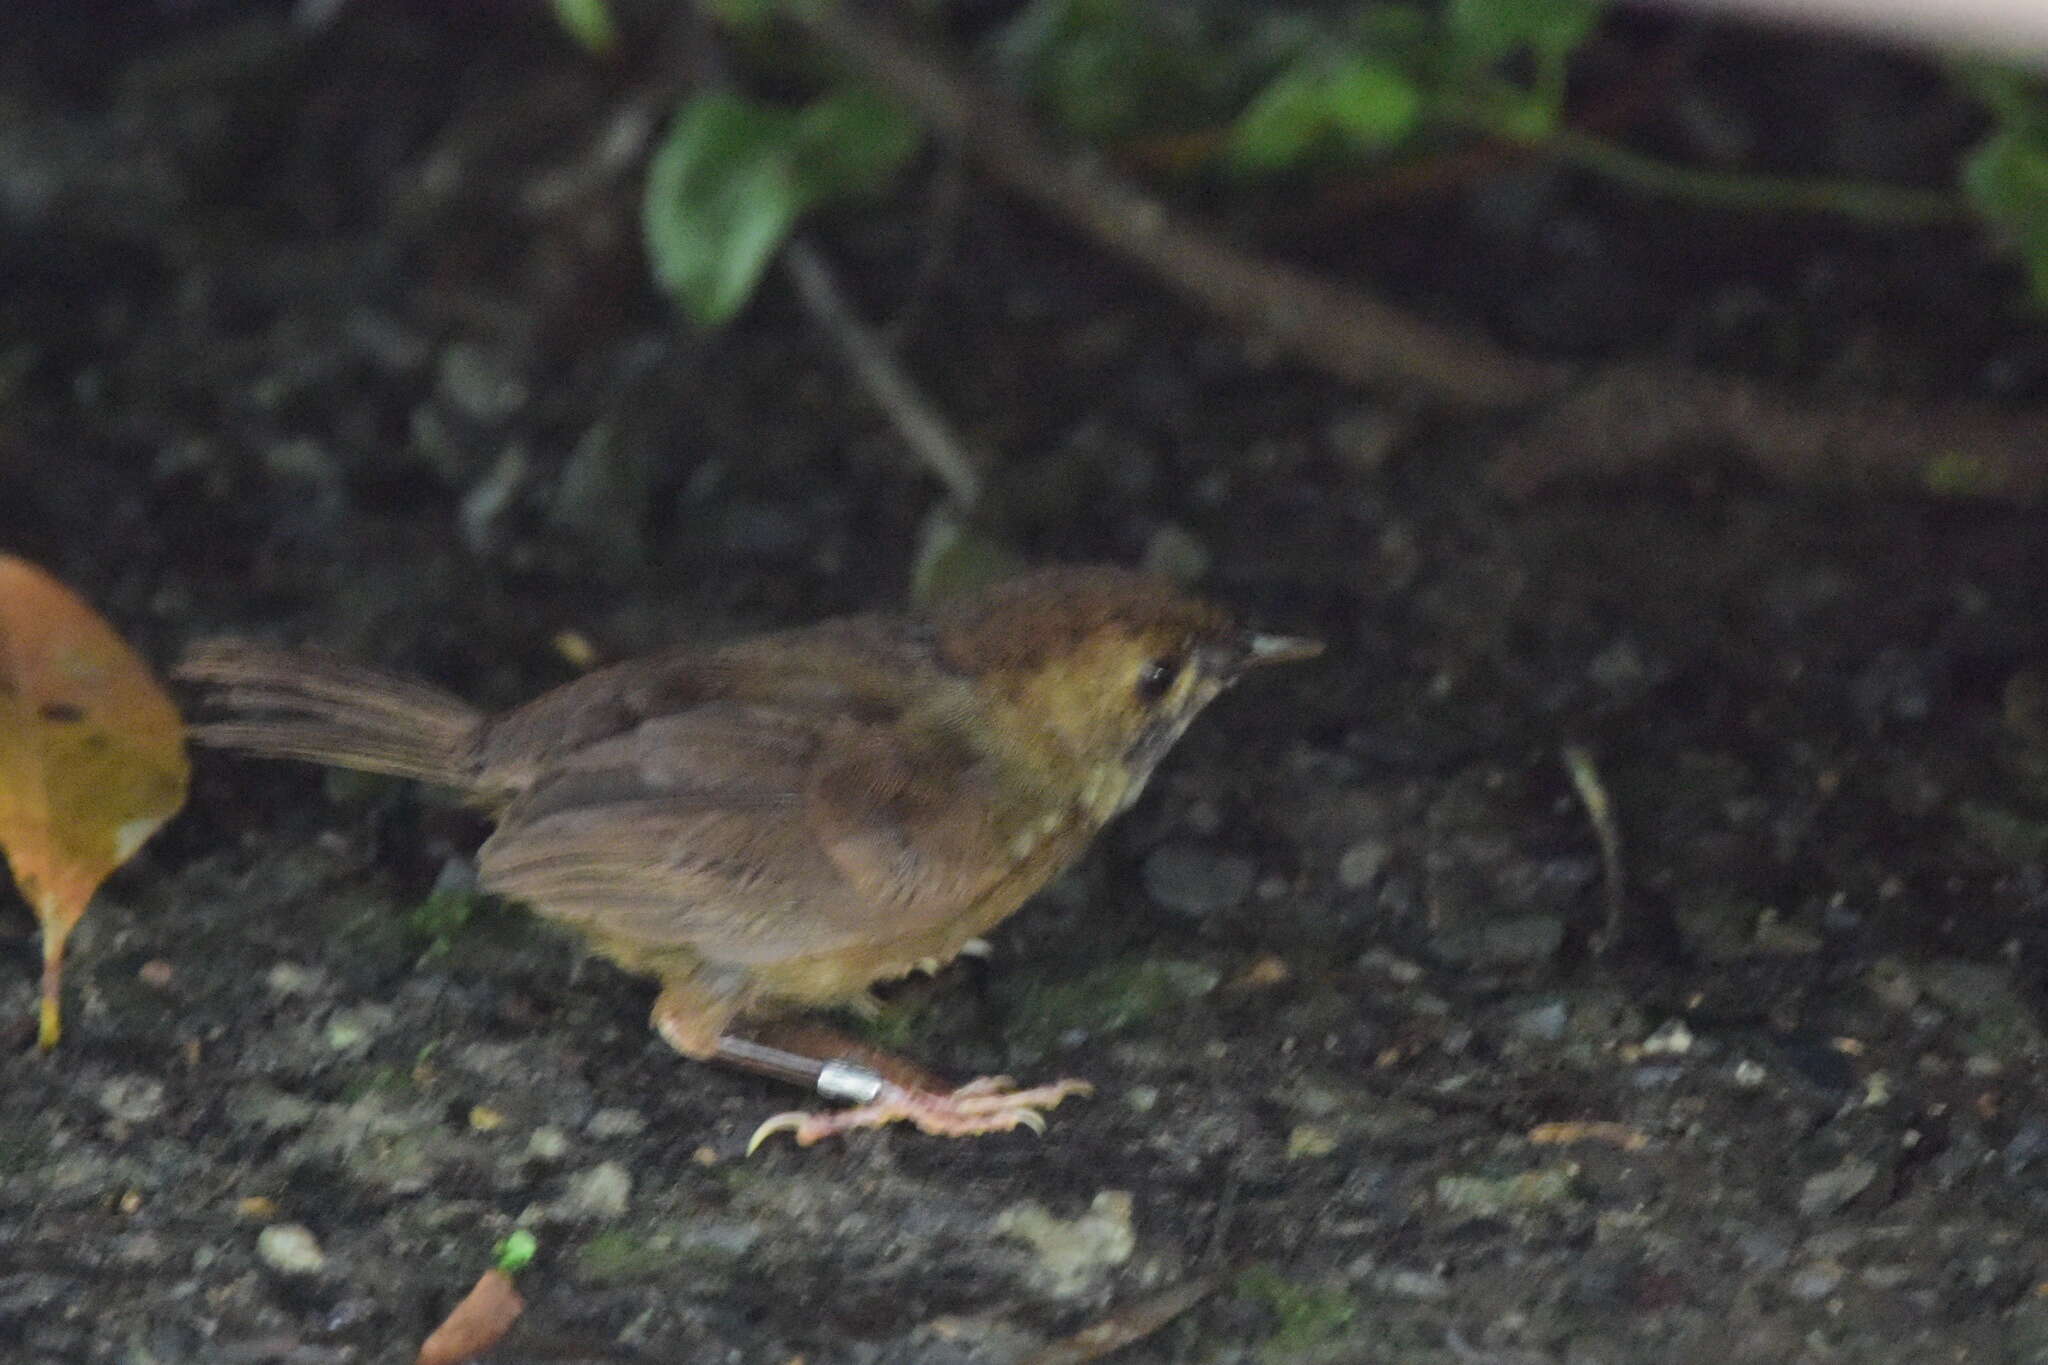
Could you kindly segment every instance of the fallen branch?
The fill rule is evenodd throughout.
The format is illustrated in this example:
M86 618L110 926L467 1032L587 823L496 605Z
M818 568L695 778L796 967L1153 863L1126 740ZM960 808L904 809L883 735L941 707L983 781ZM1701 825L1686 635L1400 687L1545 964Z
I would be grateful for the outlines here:
M1654 463L1677 449L1725 448L1783 482L1842 488L1862 487L2021 503L2048 499L2048 424L2040 411L1964 402L1932 403L1876 394L1800 395L1758 379L1709 373L1676 364L1619 362L1600 371L1575 392L1551 404L1505 441L1490 475L1501 490L1527 497L1567 477L1612 477Z
M1218 1285L1214 1277L1202 1276L1158 1292L1118 1310L1076 1334L1053 1343L1027 1357L1020 1365L1084 1365L1150 1336L1211 1294Z

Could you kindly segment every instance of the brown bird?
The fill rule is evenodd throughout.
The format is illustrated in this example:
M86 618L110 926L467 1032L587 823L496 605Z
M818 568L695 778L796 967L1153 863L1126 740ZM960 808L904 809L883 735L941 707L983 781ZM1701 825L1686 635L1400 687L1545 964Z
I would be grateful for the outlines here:
M1154 579L1113 567L1062 567L1031 573L925 615L847 617L713 648L681 648L601 669L495 717L427 685L324 656L222 640L197 646L178 669L237 717L193 729L205 744L413 778L463 791L497 822L478 857L481 886L580 931L605 957L662 983L651 1024L680 1053L796 1080L854 1109L775 1116L754 1137L788 1128L803 1145L830 1134L902 1120L941 1136L1044 1126L1041 1111L1088 1087L1072 1080L1020 1091L998 1076L950 1090L915 1068L850 1046L774 1045L776 1018L796 1009L865 1003L871 984L952 960L1075 860L1105 823L1135 802L1158 761L1202 708L1251 666L1315 655L1316 642L1246 632L1223 611Z

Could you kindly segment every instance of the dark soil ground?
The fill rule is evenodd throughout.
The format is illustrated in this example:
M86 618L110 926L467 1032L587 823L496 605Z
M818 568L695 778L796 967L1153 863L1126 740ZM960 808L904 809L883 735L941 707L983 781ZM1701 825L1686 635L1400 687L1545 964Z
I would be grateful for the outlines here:
M2048 946L2048 538L2035 511L1769 485L1722 451L1516 503L1486 492L1487 424L1437 424L1269 363L994 193L971 187L906 361L1001 469L991 504L1029 557L1163 563L1271 627L1325 635L1326 658L1242 688L1207 715L1089 861L1000 931L994 958L897 991L883 1034L950 1074L1087 1075L1100 1090L1054 1113L1049 1133L950 1144L899 1130L741 1157L747 1133L791 1093L678 1060L644 1026L652 991L463 885L478 820L407 786L202 755L190 807L103 895L76 939L64 1046L48 1058L27 1047L38 955L26 909L0 901L0 1018L23 1021L0 1060L0 1359L28 1362L402 1362L516 1226L539 1237L526 1318L492 1360L1009 1365L1108 1312L1205 1273L1218 1292L1120 1359L1151 1363L2048 1362L2048 1104L2040 1004ZM692 337L649 289L635 234L639 151L675 92L640 62L597 63L510 7L358 4L313 30L248 6L10 8L0 43L0 544L65 576L157 661L224 629L325 645L503 705L570 677L563 631L611 657L902 600L933 491L778 283L727 333ZM1370 243L1398 291L1548 354L1665 352L1818 382L2038 400L2048 349L1977 238L1709 220L1527 168L1382 221ZM1929 75L1844 44L1725 37L1718 86L1689 92L1815 170L1889 175L1967 130ZM924 259L932 208L916 193L822 234L864 308L895 308ZM1580 745L1613 802L1628 871L1621 944L1603 952L1608 884L1563 752Z

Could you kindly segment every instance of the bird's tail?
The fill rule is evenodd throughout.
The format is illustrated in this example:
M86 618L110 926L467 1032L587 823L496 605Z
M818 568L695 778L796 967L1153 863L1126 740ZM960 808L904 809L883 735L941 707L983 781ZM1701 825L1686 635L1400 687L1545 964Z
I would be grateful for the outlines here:
M231 718L193 725L189 735L201 744L266 756L299 759L334 766L400 776L465 789L475 784L484 714L448 693L409 679L314 652L284 651L236 640L214 640L195 646L178 665L175 676L206 685L205 702L226 711Z

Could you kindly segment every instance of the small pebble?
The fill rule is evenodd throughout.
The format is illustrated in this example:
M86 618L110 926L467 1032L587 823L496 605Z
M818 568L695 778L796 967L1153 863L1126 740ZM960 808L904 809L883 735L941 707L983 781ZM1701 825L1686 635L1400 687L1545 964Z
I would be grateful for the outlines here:
M517 411L528 399L527 387L500 356L472 343L454 342L442 351L437 376L437 389L451 407L476 421L498 421Z
M1831 1262L1820 1262L1803 1267L1791 1275L1787 1282L1787 1291L1795 1298L1810 1302L1826 1298L1840 1286L1844 1273L1841 1266Z
M1735 1246L1745 1266L1755 1270L1776 1271L1790 1260L1791 1250L1789 1239L1774 1230L1754 1229L1737 1236Z
M1641 1044L1641 1053L1646 1056L1683 1056L1691 1051L1695 1041L1694 1035L1682 1019L1670 1019L1652 1032Z
M1391 1296L1423 1301L1438 1301L1450 1297L1451 1287L1447 1277L1428 1271L1403 1268L1391 1268L1373 1277L1374 1287Z
M98 1096L99 1105L109 1116L125 1122L136 1123L145 1122L160 1115L165 1108L163 1083L155 1078L137 1075L126 1075L113 1078L101 1087Z
M636 1136L646 1129L647 1121L638 1111L621 1107L611 1107L597 1110L585 1123L585 1130L590 1136L598 1138L629 1137Z
M1562 1000L1551 1000L1518 1013L1511 1021L1510 1027L1517 1036L1530 1041L1555 1042L1564 1036L1569 1020L1568 1008Z
M1365 889L1377 881L1391 858L1391 847L1386 841L1378 839L1364 839L1355 842L1346 848L1340 857L1337 868L1337 881L1343 889L1353 891Z
M2048 1156L2048 1118L2036 1114L2021 1121L2006 1144L2003 1155L2008 1172L2018 1174Z
M607 1161L571 1176L567 1182L563 1196L554 1204L553 1213L563 1219L589 1218L617 1218L628 1210L632 1186L632 1176L622 1163Z
M1169 522L1153 534L1145 549L1142 566L1146 572L1186 585L1198 582L1208 573L1212 562L1212 555L1204 543L1184 527Z
M266 1264L283 1273L303 1275L316 1273L325 1266L325 1256L313 1234L301 1224L274 1224L263 1229L257 1239L257 1254Z
M1167 908L1190 916L1204 916L1234 908L1250 894L1256 878L1256 868L1250 859L1186 841L1174 841L1160 846L1147 857L1142 870L1143 885L1154 901Z
M390 1028L395 1014L387 1005L363 1005L337 1010L329 1017L324 1032L324 1039L329 1047L340 1052L353 1052L366 1049L376 1036Z
M1811 1176L1803 1183L1798 1201L1799 1210L1803 1215L1812 1216L1835 1211L1848 1203L1872 1184L1877 1174L1877 1166L1872 1162L1859 1158L1849 1158L1830 1170Z
M530 1157L543 1160L558 1160L567 1154L570 1145L568 1137L559 1129L552 1126L544 1126L534 1130L528 1137L527 1152Z
M1446 1175L1438 1178L1434 1187L1436 1197L1449 1211L1471 1218L1492 1218L1511 1211L1546 1208L1564 1203L1572 1199L1574 1168L1559 1166L1503 1176L1473 1175Z
M1327 1156L1337 1148L1337 1137L1327 1129L1312 1124L1301 1124L1292 1129L1287 1137L1286 1154L1289 1160Z
M1128 1191L1104 1190L1095 1195L1088 1210L1072 1220L1060 1218L1030 1200L1004 1209L993 1222L995 1235L1028 1243L1038 1255L1031 1278L1053 1298L1078 1298L1093 1289L1111 1270L1129 1260L1136 1247L1132 1199Z
M1561 916L1534 914L1497 919L1486 923L1480 931L1471 959L1476 965L1505 967L1531 965L1549 960L1561 949L1565 936L1565 926Z
M309 993L318 984L319 974L314 970L293 962L278 962L266 973L265 983L269 990L278 995L291 996Z

